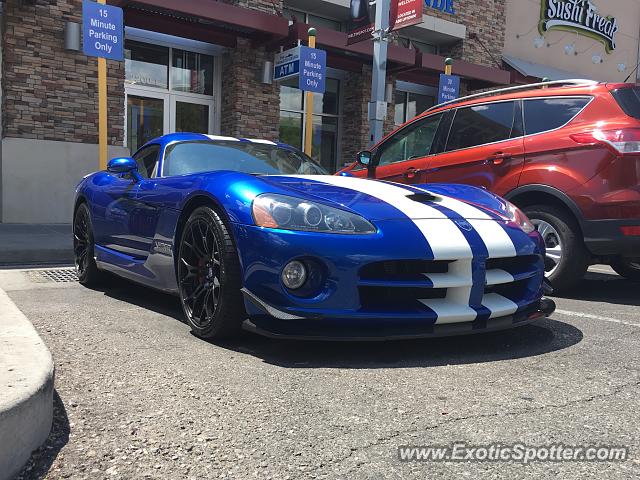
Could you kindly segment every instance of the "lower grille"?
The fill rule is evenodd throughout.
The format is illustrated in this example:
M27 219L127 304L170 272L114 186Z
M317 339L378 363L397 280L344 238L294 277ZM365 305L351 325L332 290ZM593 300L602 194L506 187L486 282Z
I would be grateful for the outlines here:
M371 287L359 287L360 302L363 308L375 310L383 310L392 309L396 311L400 311L410 309L415 309L415 301L421 299L441 299L446 297L447 289L441 288L415 288L417 287L403 288Z
M456 319L451 321L473 320L476 316L476 311L490 311L491 318L512 313L517 309L516 303L530 299L537 294L542 270L542 257L538 255L527 255L515 257L490 259L465 259L450 261L409 260L378 262L361 267L358 287L361 307L366 310L384 311L391 309L400 312L411 313L426 307L437 313L438 319L444 320L448 316ZM478 272L483 275L484 286L478 276ZM478 289L485 289L481 298Z

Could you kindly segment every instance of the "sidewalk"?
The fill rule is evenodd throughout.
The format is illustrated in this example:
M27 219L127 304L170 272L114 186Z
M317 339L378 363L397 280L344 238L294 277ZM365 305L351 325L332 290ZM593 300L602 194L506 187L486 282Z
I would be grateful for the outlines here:
M2 289L0 290L0 480L8 480L18 472L29 458L33 450L37 448L47 439L52 425L53 408L54 365L50 352L32 325Z
M0 223L0 265L57 264L67 264L73 262L72 225L68 224L14 224Z

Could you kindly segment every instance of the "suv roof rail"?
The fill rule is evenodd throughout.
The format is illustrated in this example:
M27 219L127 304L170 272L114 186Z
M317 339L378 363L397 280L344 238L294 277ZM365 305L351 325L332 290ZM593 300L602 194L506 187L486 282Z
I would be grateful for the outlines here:
M444 106L462 102L472 99L487 96L492 96L497 94L541 88L552 86L589 86L598 84L599 82L593 80L583 79L569 79L565 80L561 80L549 81L503 88L491 90L466 96L438 104L431 107L423 112L424 113L431 111Z

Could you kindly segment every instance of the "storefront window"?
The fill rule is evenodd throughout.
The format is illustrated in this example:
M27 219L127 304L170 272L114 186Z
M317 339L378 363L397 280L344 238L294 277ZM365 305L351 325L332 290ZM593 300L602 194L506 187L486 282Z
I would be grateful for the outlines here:
M435 100L433 96L401 91L396 91L395 104L395 111L394 120L396 125L401 125L417 116L435 104Z
M287 8L286 7L283 11L283 16L293 22L294 18L299 22L303 22L315 27L324 28L337 31L343 31L343 25L341 21L306 13L303 11Z
M320 163L329 171L335 171L338 153L340 114L340 80L328 78L326 82L326 90L324 94L313 94L313 111L314 109L312 140L312 157ZM304 92L296 87L299 82L295 79L282 82L280 86L280 141L287 143L301 149L303 145L304 133Z
M131 85L142 86L147 86L168 89L168 76L169 48L144 43L130 40L125 41L125 62L126 82Z
M316 160L327 170L331 172L336 171L336 163L335 152L337 151L338 139L338 118L325 116L314 115L313 122L312 147L312 157Z
M280 111L280 125L279 129L280 135L280 141L284 142L297 148L302 149L303 119L303 114L284 111Z
M220 90L220 78L216 79L216 55L187 50L189 41L178 48L128 39L125 42L126 61L125 68L127 107L126 134L128 147L133 152L150 139L172 132L214 133L217 117L215 96ZM204 47L199 43L195 49Z
M401 37L398 42L403 46L407 48L412 44L414 48L418 50L423 53L438 54L438 46L436 45L412 39L406 38Z
M213 95L213 66L214 62L212 56L176 49L172 49L172 66L171 70L172 90L207 95Z

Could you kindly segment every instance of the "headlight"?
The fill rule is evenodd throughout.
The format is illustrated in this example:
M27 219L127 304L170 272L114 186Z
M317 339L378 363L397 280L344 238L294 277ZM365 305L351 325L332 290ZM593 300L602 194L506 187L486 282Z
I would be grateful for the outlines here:
M506 203L506 215L509 220L519 225L524 232L528 234L534 231L535 227L527 216L516 206L509 202L505 201Z
M256 225L264 227L329 233L350 234L371 234L376 232L376 228L369 222L361 216L336 208L331 207L321 204L279 194L264 194L255 198L252 205L252 213Z

